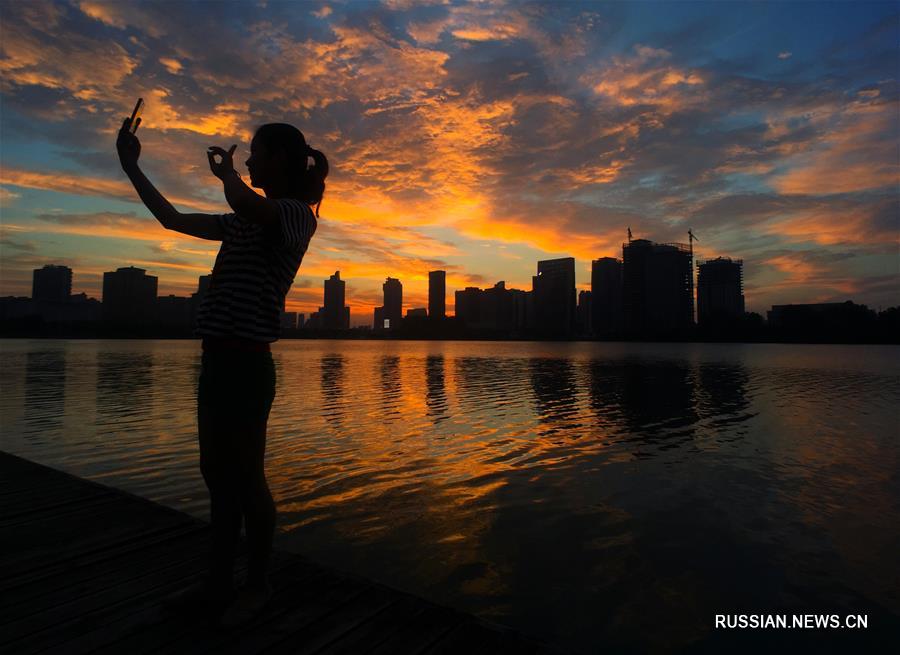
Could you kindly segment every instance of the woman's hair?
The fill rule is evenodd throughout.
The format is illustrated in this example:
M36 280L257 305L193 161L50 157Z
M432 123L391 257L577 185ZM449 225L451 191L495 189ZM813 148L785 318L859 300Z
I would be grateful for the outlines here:
M294 126L284 123L267 123L257 129L254 138L261 142L270 154L280 148L284 150L288 159L288 174L296 181L295 192L297 198L311 204L315 204L317 218L325 188L325 182L329 169L328 160L321 151L309 148L303 134ZM312 167L307 168L309 155L315 161Z

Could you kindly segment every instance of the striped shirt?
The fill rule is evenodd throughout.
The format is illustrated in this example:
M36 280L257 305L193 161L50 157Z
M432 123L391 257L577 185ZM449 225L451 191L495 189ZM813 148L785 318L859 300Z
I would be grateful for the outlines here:
M278 207L279 226L268 236L261 224L251 222L234 213L215 215L224 235L215 263L210 284L199 305L194 333L197 336L239 337L261 342L272 342L279 338L281 330L280 318L286 295L292 284L317 225L313 211L305 202L287 198L274 200Z

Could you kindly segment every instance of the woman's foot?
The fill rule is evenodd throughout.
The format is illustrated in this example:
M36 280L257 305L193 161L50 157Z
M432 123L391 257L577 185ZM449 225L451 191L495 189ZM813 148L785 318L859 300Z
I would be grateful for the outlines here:
M227 608L219 621L220 626L226 628L232 628L250 621L260 615L268 603L272 595L272 587L266 582L264 585L246 585L238 591L233 601Z

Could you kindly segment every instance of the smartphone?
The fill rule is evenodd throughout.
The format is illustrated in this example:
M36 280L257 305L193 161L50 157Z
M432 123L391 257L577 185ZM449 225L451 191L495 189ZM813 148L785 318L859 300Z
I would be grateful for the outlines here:
M131 117L130 122L130 130L133 134L136 132L138 120L141 114L144 105L143 98L138 98Z

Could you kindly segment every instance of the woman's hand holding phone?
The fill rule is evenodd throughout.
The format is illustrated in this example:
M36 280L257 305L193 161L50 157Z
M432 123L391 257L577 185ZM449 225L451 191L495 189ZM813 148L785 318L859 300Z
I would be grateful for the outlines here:
M122 167L127 170L136 166L141 150L141 143L135 135L137 128L140 125L141 119L139 115L143 105L143 101L139 98L131 117L125 118L119 131L116 144L118 153Z

